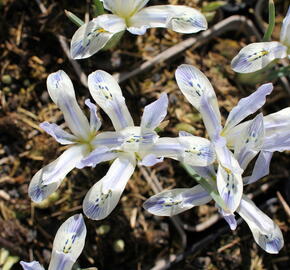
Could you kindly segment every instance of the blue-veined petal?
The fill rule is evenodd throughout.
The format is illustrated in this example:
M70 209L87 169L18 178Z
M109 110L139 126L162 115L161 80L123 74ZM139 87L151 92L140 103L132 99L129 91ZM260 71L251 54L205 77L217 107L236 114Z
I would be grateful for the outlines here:
M173 216L183 212L195 206L206 204L212 200L211 196L199 185L192 188L182 188L165 191L155 195L146 200L143 206L146 210L152 214L159 216Z
M101 0L104 4L105 9L106 9L112 12L113 13L125 18L127 18L131 16L137 12L141 9L147 4L149 0L125 0L127 1L121 0Z
M122 150L126 152L137 152L142 153L148 151L152 146L158 139L158 136L156 132L150 129L148 129L141 127L129 127L120 131L124 138L124 142L121 147Z
M280 35L280 41L287 46L290 47L290 7L289 7L286 15L283 21L283 22Z
M253 183L257 181L263 177L269 174L270 164L272 158L273 152L263 151L261 151L255 163L253 171L251 176L245 177L243 179L244 184L249 184Z
M195 136L180 136L178 139L179 142L184 149L184 152L177 158L179 161L189 165L196 166L207 166L211 164L215 161L216 158L215 151L211 142L208 140L204 138Z
M85 104L89 107L90 111L90 127L91 131L93 134L100 129L102 123L97 114L97 108L95 104L91 103L89 99L88 98L85 102Z
M239 171L241 170L239 164L231 154L230 166L239 172L235 172L228 168L220 164L218 167L217 178L217 186L219 193L221 197L224 201L227 207L232 213L236 210L239 205L242 196L243 190L243 182L241 174Z
M141 165L149 167L153 166L159 163L163 162L164 158L162 157L157 157L157 156L153 154L149 154L145 156L141 161L140 163L139 161L139 165Z
M254 113L264 105L266 101L266 96L270 94L272 94L271 93L273 89L273 85L272 83L268 83L261 86L253 93L247 97L241 99L238 103L231 111L228 117L224 127L223 134L227 134L231 128L232 129L234 127L248 116Z
M230 227L231 230L235 230L237 227L237 222L235 218L235 215L231 213L228 213L218 206L216 204L216 208L217 207L219 212L223 217L226 222L227 222Z
M52 253L50 262L48 270L71 270L75 262L75 261L69 253L65 253L54 250Z
M124 19L112 14L105 14L101 15L87 23L83 24L75 33L72 38L71 43L71 50L70 48L72 58L77 59L82 59L87 58L91 56L101 50L108 42L112 38L114 34L122 31L126 29L126 25Z
M204 95L201 99L200 104L200 112L202 116L204 124L211 140L214 142L220 139L220 134L222 130L221 121L220 115L215 113L213 106L208 97Z
M92 151L89 155L82 159L76 166L79 169L81 169L85 167L94 167L98 164L102 162L109 161L114 159L118 157L118 152L109 149L108 147L104 146L100 146Z
M93 186L88 192L84 200L83 205L83 209L86 216L91 219L96 220L100 220L106 218L114 209L118 203L127 183L134 171L136 163L135 157L132 155L123 155L116 159L111 166L106 175Z
M126 137L122 134L119 132L104 132L100 133L94 138L92 142L91 142L95 149L96 148L101 146L105 146L111 149L115 149L113 150L120 149L120 148L124 142Z
M75 262L80 255L84 247L87 230L84 221L82 214L77 214L67 219L63 224L62 224L58 230L53 243L53 252L55 251L59 253L59 254L63 253L65 255L69 255L71 260ZM50 264L53 265L53 256ZM53 269L63 269L59 267Z
M26 270L44 270L44 267L39 264L39 262L35 261L27 263L29 262L27 262L21 261L20 263L23 269Z
M167 113L168 103L168 99L167 94L163 93L158 100L146 106L141 120L141 125L139 125L143 128L150 129L154 129L159 126L159 125L164 119Z
M235 149L235 157L240 165L242 169L244 169L248 166L249 162L253 159L260 150L262 147L264 140L264 126L263 117L262 113L258 115L251 121L250 121L243 131L240 134L240 139L236 144L234 147Z
M148 7L143 9L128 20L128 26L127 30L134 34L144 34L147 28L167 28L180 33L195 33L207 29L207 23L206 19L202 13L195 9L188 7L184 6L172 5L161 5L157 6Z
M33 177L29 186L29 195L32 199L32 200L37 202L41 201L47 197L56 190L62 181L69 172L76 167L76 166L88 153L87 146L83 145L75 145L66 150L63 154L54 161L47 165L36 173Z
M179 66L175 74L176 80L179 87L182 92L190 103L199 111L200 109L200 104L202 96L206 96L210 102L216 115L219 120L220 118L220 113L216 96L215 92L210 82L206 76L198 69L190 65L184 65Z
M278 226L266 215L248 198L244 195L241 201L240 206L237 210L239 214L246 222L251 230L255 240L258 245L268 253L274 254L278 253L284 244L283 236Z
M65 145L72 144L76 143L78 140L79 139L75 136L69 133L64 130L59 126L53 123L52 124L48 122L44 122L40 124L40 128L41 128L47 133L51 136L58 142L61 144Z
M134 126L132 118L125 103L125 100L122 94L120 87L115 79L109 74L103 71L97 71L90 74L88 78L88 83L90 92L92 96L96 102L106 113L110 118L116 130L124 129L129 126Z
M73 85L69 77L64 71L61 70L57 72L50 74L47 79L47 86L49 94L54 103L61 109L64 115L65 120L70 129L74 135L83 139L86 140L90 137L90 129L89 124L87 119L81 110L77 102Z
M265 67L271 62L276 59L283 58L287 57L287 47L278 42L273 41L271 42L265 42L253 43L244 47L232 61L231 64L232 68L235 72L244 73L249 73L254 72L260 70Z
M148 152L157 156L158 157L163 157L176 158L181 155L184 152L184 148L180 143L178 138L174 138L162 137L163 138L158 138L157 140L151 147L148 151Z

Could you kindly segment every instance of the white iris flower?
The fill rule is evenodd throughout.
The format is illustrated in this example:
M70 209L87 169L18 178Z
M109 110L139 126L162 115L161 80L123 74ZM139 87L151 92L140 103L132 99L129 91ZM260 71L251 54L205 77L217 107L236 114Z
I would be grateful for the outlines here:
M73 36L71 43L71 56L75 59L79 59L88 58L106 46L106 45L115 34L122 32L126 30L136 35L143 35L148 28L154 28L158 27L167 28L180 33L195 33L207 29L207 22L205 17L197 10L186 6L170 5L163 5L144 8L149 0L103 0L104 8L113 13L111 14L104 14L97 17L80 27Z
M267 42L259 42L250 44L243 48L233 60L231 64L232 68L235 72L242 73L249 73L254 72L260 70L265 67L271 62L276 59L284 58L290 55L290 6L286 16L284 19L280 35L280 42L275 41Z
M52 257L51 258L48 270L71 270L74 264L80 255L84 247L87 230L81 213L73 216L68 219L62 224L58 230L53 243ZM21 261L20 263L24 270L43 270L45 269L39 262L35 261L29 263Z

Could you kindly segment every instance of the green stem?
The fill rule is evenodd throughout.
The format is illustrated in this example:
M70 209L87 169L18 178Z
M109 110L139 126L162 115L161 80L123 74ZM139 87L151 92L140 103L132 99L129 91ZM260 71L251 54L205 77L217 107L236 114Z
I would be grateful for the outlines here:
M275 25L275 5L273 0L269 0L269 24L265 34L264 33L263 42L266 42L271 40L271 38Z
M222 209L227 210L229 210L228 209L223 200L220 196L217 190L214 185L213 180L203 178L197 174L193 168L189 165L182 163L181 163L183 168L184 168L191 177L207 191L213 199Z
M104 11L103 3L99 0L93 0L94 16L96 17L100 15L105 14L105 9Z
M67 10L65 10L65 14L71 22L72 22L79 27L83 25L84 23L84 21L82 20L74 14L71 12Z
M271 81L284 76L289 76L290 74L290 66L286 66L286 67L283 66L276 70L273 70L270 74L268 78L269 81Z

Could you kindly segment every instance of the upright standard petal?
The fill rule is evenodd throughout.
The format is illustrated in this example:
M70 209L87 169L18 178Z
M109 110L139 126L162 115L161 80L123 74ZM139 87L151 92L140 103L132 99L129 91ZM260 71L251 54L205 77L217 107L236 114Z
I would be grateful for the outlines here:
M163 93L158 100L150 104L145 107L140 126L143 128L150 129L154 130L164 119L167 113L168 103L168 99L167 94Z
M87 23L82 25L75 33L72 38L71 43L71 54L72 58L77 59L82 59L87 58L91 56L101 50L108 42L113 36L113 35L126 29L126 25L124 20L118 16L110 14L101 15Z
M273 85L272 83L268 83L261 86L253 93L247 97L241 99L238 103L231 111L228 117L224 127L223 134L226 135L229 131L231 129L234 127L248 116L254 113L264 105L266 101L266 96L270 94L273 90Z
M50 262L48 270L71 270L75 262L70 253L58 252L60 251L53 250L52 253Z
M54 103L62 110L66 122L73 134L85 140L89 139L90 133L90 129L89 124L87 119L81 110L77 102L73 85L69 77L64 71L60 70L60 71L50 74L47 79L47 86L49 94Z
M134 155L123 155L118 158L114 161L106 175L93 186L88 192L84 200L83 205L83 209L86 216L91 219L96 220L100 220L106 218L114 209L118 203L121 196L129 179L133 173L135 168L136 163Z
M60 157L37 172L33 177L30 183L28 193L29 191L29 195L34 202L39 202L45 199L57 189L60 185L62 181L65 177L81 160L87 153L87 150L85 146L76 145L71 147L63 153Z
M95 134L100 128L102 123L97 114L97 108L95 104L91 103L89 99L88 98L85 102L85 104L89 107L90 111L90 129L92 134Z
M283 236L278 226L266 215L248 198L244 195L241 201L240 206L237 210L239 214L246 222L251 230L255 240L258 245L267 252L273 254L277 254L283 246L284 244Z
M282 27L280 35L280 41L285 45L289 47L290 47L290 6L286 15L286 16L283 21Z
M245 169L248 165L249 163L261 149L263 144L264 138L264 126L263 117L262 113L258 115L251 121L250 121L243 131L240 134L240 140L236 143L235 147L235 151L234 153L236 158L242 169Z
M261 151L255 163L253 171L251 176L245 177L243 179L244 185L253 183L257 181L263 177L269 174L270 167L270 163L272 158L273 152L263 151Z
M53 123L44 122L40 124L40 128L41 128L47 133L51 136L58 142L65 145L72 144L76 143L78 140L79 139L75 136L65 131L59 126Z
M200 104L202 96L206 96L212 105L214 111L218 118L220 118L220 113L218 104L215 92L210 82L206 76L198 69L190 65L184 65L179 66L175 74L176 80L179 87L182 92L190 103L199 111L200 109Z
M249 73L254 72L260 70L265 67L271 62L276 59L285 58L287 55L287 47L278 42L273 41L271 42L265 42L253 43L244 47L232 61L231 64L232 68L235 72L242 73Z
M214 109L208 97L204 95L201 99L200 108L200 112L202 116L203 120L205 126L209 136L213 142L220 140L220 135L222 130L221 121L220 115L215 113Z
M154 6L142 9L141 11L137 13L128 20L128 26L127 30L134 34L144 34L148 28L167 28L180 33L195 33L207 29L207 23L206 19L202 13L195 9L188 7L184 6L172 5L162 5L158 6Z
M62 224L58 230L53 243L53 251L56 251L60 253L69 254L71 259L74 261L79 257L84 247L87 230L85 225L84 220L81 214L78 214L73 216L68 219Z
M35 261L29 263L27 262L21 261L20 263L23 269L26 270L44 270L43 266L41 266L39 262Z
M195 206L206 204L212 200L211 196L199 185L192 188L182 188L165 191L155 195L146 200L143 206L146 210L152 214L159 216L173 216L183 212Z
M106 9L112 12L113 13L125 18L127 18L131 16L137 12L145 6L149 1L150 0L125 0L127 1L121 0L101 0L104 4L105 9Z
M111 75L106 72L100 70L90 74L88 78L88 83L90 92L96 102L106 113L110 118L116 130L124 129L129 126L134 126L132 118L125 103L125 100L122 94L120 87L116 81Z

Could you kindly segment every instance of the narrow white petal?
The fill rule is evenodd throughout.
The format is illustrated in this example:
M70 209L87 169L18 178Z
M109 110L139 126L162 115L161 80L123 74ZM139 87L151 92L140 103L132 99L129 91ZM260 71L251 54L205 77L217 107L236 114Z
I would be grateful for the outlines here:
M111 149L120 149L125 140L125 136L122 133L118 132L101 132L96 136L92 142L92 145L96 148L100 147L105 146Z
M183 212L195 206L206 204L212 200L211 196L199 185L192 188L182 188L165 191L155 195L146 200L143 206L146 210L152 214L159 216L173 216Z
M152 129L152 130L159 126L159 125L164 119L167 113L168 103L168 99L167 94L163 93L158 100L150 104L145 107L140 126L147 129Z
M122 94L121 89L117 82L109 73L100 70L90 74L88 78L88 83L90 92L96 102L106 113L110 118L116 130L124 129L129 126L134 126L132 118L125 103L125 100Z
M175 74L176 80L179 87L182 92L190 103L199 111L200 109L200 104L202 96L206 96L212 105L214 111L218 118L220 118L220 113L216 96L215 92L210 82L206 76L198 69L190 65L184 65L179 66Z
M227 134L227 132L238 124L248 116L254 113L264 105L266 101L266 96L270 94L272 94L271 93L273 89L273 85L272 83L268 83L261 86L253 93L247 97L241 99L238 103L231 111L227 119L223 132L225 134Z
M89 150L87 145L74 145L66 150L60 157L50 164L46 166L43 170L42 177L43 184L49 184L55 182L57 182L65 177L70 171L76 167L76 166L80 161L82 159L88 154Z
M268 115L264 117L264 122L266 137L279 133L289 132L290 122L290 107L288 107L286 108L281 110L275 113Z
M88 192L84 200L83 204L83 208L84 212L88 218L95 220L100 220L106 218L114 209L118 203L127 183L134 171L136 163L135 157L127 155L123 155L116 159L111 166L107 174L92 187Z
M87 58L91 56L101 50L108 42L113 36L114 34L122 31L126 29L126 25L124 19L112 14L105 14L101 15L87 23L82 25L75 33L72 38L71 43L71 54L72 58L77 59L82 59Z
M261 151L255 163L253 171L251 176L245 177L243 178L244 184L249 184L253 183L257 181L263 177L269 174L270 167L270 163L272 158L273 152L263 151Z
M61 144L65 145L72 144L76 143L78 139L77 137L69 133L64 130L59 126L53 123L44 122L40 124L40 128L41 128L47 133L51 136L58 142Z
M58 230L53 243L53 251L56 251L60 253L69 254L72 261L76 261L80 255L84 247L87 230L85 225L84 220L81 214L78 214L73 216L68 219L62 224Z
M290 150L290 129L288 132L278 133L275 134L271 136L265 137L264 142L263 140L263 145L262 149L266 151L274 152L277 151L281 152L285 151Z
M154 6L143 9L128 20L128 31L134 34L139 34L137 29L158 28L167 28L180 33L195 33L207 29L207 23L206 19L202 13L195 9L188 7L184 6L172 5L162 5L158 6ZM139 33L142 34L142 31Z
M287 47L278 42L272 41L274 42L265 42L253 43L244 47L232 61L231 64L232 68L235 72L244 73L249 73L254 72L260 70L265 67L275 59L284 58L287 56Z
M200 167L196 166L191 166L194 171L200 176L203 178L207 179L212 180L216 178L216 173L213 165L209 165L209 166Z
M62 110L66 122L73 134L86 140L90 134L90 129L89 124L87 119L80 108L77 102L73 85L69 77L65 72L60 70L58 72L50 74L47 79L47 86L49 94L54 103Z
M145 6L149 1L150 0L125 0L127 1L121 0L101 0L104 4L105 9L106 9L110 11L115 14L119 15L119 16L127 18L131 16L137 12Z
M114 159L118 157L118 155L119 155L117 151L111 150L108 147L104 146L100 146L94 150L87 156L81 160L79 164L78 164L75 166L79 169L81 169L85 167L94 167L98 164L102 162L109 161Z
M33 201L38 202L42 201L55 191L60 185L62 181L65 177L80 161L87 153L87 150L85 146L81 146L77 145L71 147L63 153L60 157L37 172L33 177L30 183L29 188L29 195Z
M267 252L273 254L277 254L283 246L284 244L283 236L278 226L266 215L249 199L244 195L241 201L240 206L237 211L242 218L246 221L248 225L251 230L255 240L258 245Z
M280 35L280 41L285 45L289 47L290 47L290 7L289 7L286 15L283 21L282 27Z
M139 161L139 165L150 167L162 162L163 162L164 158L162 157L158 158L156 155L152 154L149 154L145 156L141 161L140 163Z
M215 206L217 207L219 212L223 217L226 222L227 222L230 227L231 230L235 230L237 227L237 222L235 218L235 215L234 214L225 212L224 210L217 205Z
M211 102L210 101L208 97L204 95L201 99L200 108L200 112L202 116L203 120L205 126L209 136L213 142L214 142L220 139L220 134L222 130L221 121L220 115L215 112Z
M29 263L27 262L21 261L20 263L23 269L26 270L44 270L43 266L40 265L39 262L35 261Z

